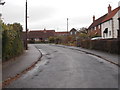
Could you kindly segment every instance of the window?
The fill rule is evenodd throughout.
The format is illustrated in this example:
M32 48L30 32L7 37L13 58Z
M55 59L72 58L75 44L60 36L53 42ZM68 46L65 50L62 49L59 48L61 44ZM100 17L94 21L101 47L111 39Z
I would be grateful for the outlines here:
M100 25L98 25L98 29L100 29Z
M75 34L76 36L76 31Z

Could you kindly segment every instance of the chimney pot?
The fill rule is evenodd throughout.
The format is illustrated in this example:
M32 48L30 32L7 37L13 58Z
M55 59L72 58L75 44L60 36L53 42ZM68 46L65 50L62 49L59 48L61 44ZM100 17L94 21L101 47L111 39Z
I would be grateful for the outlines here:
M108 15L111 11L111 5L109 3L108 10Z
M95 15L93 15L93 23L95 20Z

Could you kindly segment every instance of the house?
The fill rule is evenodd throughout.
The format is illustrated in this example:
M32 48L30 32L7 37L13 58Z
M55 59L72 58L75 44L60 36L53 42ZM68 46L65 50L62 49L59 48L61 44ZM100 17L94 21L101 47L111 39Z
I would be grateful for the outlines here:
M76 35L77 34L77 30L74 28L73 28L68 32L63 31L65 32L55 32L55 35L58 36L63 36L72 35Z
M95 20L95 16L93 16L93 23L89 26L88 31L88 33L90 37L95 36L100 36L104 38L117 38L118 34L119 25L118 24L118 13L120 9L120 7L118 7L113 10L112 9L112 8L109 4L108 9L108 13Z
M119 23L118 22L118 13L120 9L120 7L118 7L113 10L110 8L112 8L109 4L108 8L108 12L105 18L102 22L102 30L101 34L102 32L102 37L107 38L117 38L118 36Z
M91 37L97 36L101 36L101 23L102 25L101 21L102 23L102 19L103 21L106 16L106 14L104 15L99 18L95 20L95 16L93 16L93 22L88 28L88 35Z
M119 40L120 38L120 16L118 19L119 25L118 36Z
M77 30L74 28L72 28L69 33L71 35L76 35L77 34Z
M79 33L89 34L88 33L88 28L82 27L81 29L80 27Z
M28 38L29 40L42 41L47 41L49 37L56 35L55 34L55 30L47 30L43 29L45 30L34 30L36 31L33 30L28 32Z
M48 41L49 36L50 37L57 36L65 36L69 35L69 32L64 32L66 31L62 32L55 32L55 30L49 30L43 29L45 30L34 30L28 31L27 36L27 40L41 41ZM25 41L26 37L26 32L24 32L23 31L22 36L23 41Z
M55 36L65 36L69 35L69 32L55 32Z

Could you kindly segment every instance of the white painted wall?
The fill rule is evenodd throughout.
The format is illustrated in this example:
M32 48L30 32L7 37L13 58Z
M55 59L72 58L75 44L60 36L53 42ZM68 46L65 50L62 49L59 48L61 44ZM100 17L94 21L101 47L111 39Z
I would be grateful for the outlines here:
M117 24L119 23L118 20L118 12L113 18L114 30L114 38L117 38L118 34L119 25Z
M101 29L102 33L101 31L102 34L101 34L103 38L117 38L118 33L117 32L118 28L119 30L118 21L118 13L116 13L113 18L113 19L108 21L101 24ZM108 34L106 35L103 33L106 28L108 28ZM110 34L111 31L111 36ZM112 22L112 20L113 20L113 21ZM113 24L113 25L112 26L112 24ZM105 36L104 37L104 35L105 35Z
M105 38L112 38L112 20L110 20L101 24L102 37ZM108 28L108 32L107 35L103 33L106 28ZM110 34L111 31L111 36Z

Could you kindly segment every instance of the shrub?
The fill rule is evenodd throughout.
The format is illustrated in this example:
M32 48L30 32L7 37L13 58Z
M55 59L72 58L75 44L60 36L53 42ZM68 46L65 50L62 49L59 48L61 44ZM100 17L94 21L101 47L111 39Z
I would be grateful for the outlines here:
M2 59L3 61L7 60L11 58L13 58L21 54L22 53L24 48L23 49L23 44L21 38L21 29L22 29L20 25L21 24L14 23L16 24L3 25L2 38Z

